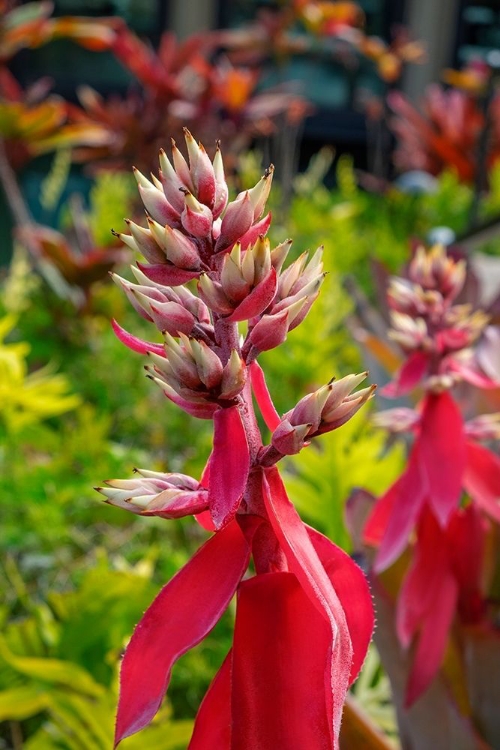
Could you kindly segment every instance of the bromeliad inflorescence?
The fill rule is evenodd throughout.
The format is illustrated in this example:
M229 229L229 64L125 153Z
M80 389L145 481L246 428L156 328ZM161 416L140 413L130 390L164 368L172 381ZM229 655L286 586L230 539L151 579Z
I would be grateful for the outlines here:
M292 242L287 241L272 249L266 235L271 219L264 212L274 170L268 169L254 188L242 192L230 203L219 147L212 163L202 147L185 131L189 164L173 143L172 164L163 151L160 155L160 177L151 181L136 171L138 185L147 213L148 229L128 221L130 233L119 237L147 260L133 268L135 283L114 276L137 311L163 334L163 344L142 341L113 323L118 337L133 350L149 356L148 374L170 400L195 417L214 420L213 449L200 481L182 474L138 470L135 479L109 481L100 490L110 503L138 514L175 518L193 514L213 535L163 589L136 628L122 662L116 742L144 727L157 712L167 687L173 662L207 635L237 592L234 644L199 709L190 750L253 748L337 748L342 710L347 689L361 667L373 629L373 605L363 573L347 555L319 533L304 525L287 496L275 464L285 455L296 453L312 438L342 425L372 396L374 386L353 392L367 375L353 375L331 383L306 396L282 418L276 413L257 359L260 352L277 347L304 318L319 292L323 277L320 249L309 261L306 253L283 269ZM253 408L252 392L272 435L269 445L264 445ZM256 574L243 581L252 555Z
M418 387L421 397L415 409L400 407L382 412L375 417L378 425L395 433L410 433L411 448L404 472L376 503L364 530L365 542L377 549L373 567L377 575L386 570L407 550L410 560L397 597L395 623L399 642L404 649L412 648L405 700L408 708L428 689L442 664L453 624L482 626L489 630L487 597L482 569L491 522L500 522L500 458L480 442L500 437L500 414L489 414L464 422L455 387L460 383L482 389L498 388L500 384L498 369L498 327L490 326L487 312L457 301L466 280L466 263L451 256L439 245L429 251L419 248L410 262L406 278L393 277L387 287L392 326L389 334L402 348L406 358L393 380L381 392L390 397L408 394Z

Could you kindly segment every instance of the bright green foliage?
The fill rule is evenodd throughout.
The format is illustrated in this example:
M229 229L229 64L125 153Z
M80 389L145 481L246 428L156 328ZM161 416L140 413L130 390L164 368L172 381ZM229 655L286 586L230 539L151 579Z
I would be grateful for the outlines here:
M133 213L133 204L136 199L137 191L136 183L132 174L120 172L103 172L97 176L94 184L90 192L90 224L94 240L97 246L104 247L110 244L111 235L109 230L113 227L117 231L123 231L123 217Z
M0 320L0 400L1 406L0 417L4 430L9 434L16 432L27 425L64 413L77 407L80 402L79 398L69 392L70 388L67 378L60 374L54 374L54 368L50 365L29 373L27 362L30 346L27 342L6 343L5 338L15 329L16 319L12 316L7 316Z
M156 591L151 581L152 565L144 563L126 571L112 570L104 557L97 566L86 571L78 589L67 593L50 593L45 604L37 604L23 587L11 561L7 571L27 614L4 627L0 642L0 722L19 722L17 729L28 740L24 746L30 750L109 750L112 746L114 730L114 711L117 695L117 671L120 647ZM123 747L132 750L147 747L153 750L181 750L186 746L192 731L192 721L173 721L170 707L165 706L152 725L141 737L125 741Z
M288 461L285 482L291 498L305 520L324 533L344 549L351 549L351 541L343 520L345 503L354 487L362 487L376 494L384 490L396 477L404 465L405 453L401 445L396 445L388 451L384 451L385 437L384 433L371 427L361 412L339 429L322 436L321 445L315 443Z

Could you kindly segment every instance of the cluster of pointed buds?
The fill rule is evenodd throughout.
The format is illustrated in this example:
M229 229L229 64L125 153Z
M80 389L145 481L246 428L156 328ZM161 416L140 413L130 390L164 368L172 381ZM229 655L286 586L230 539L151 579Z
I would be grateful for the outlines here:
M165 357L149 351L153 366L146 369L150 377L166 391L171 390L188 403L207 405L211 417L210 403L231 402L243 389L246 379L246 367L237 350L233 349L224 366L218 354L203 341L180 334L180 342L165 332Z
M399 344L406 355L406 360L398 372L394 381L384 388L383 394L391 397L403 395L420 383L428 392L439 393L449 390L457 383L463 380L482 388L497 387L499 379L496 355L491 352L497 349L498 330L489 324L490 317L484 310L474 309L471 304L455 302L463 288L466 274L466 262L449 256L444 248L437 245L428 251L419 247L409 265L407 278L393 277L389 281L388 296L392 326L388 334L391 339Z
M239 194L234 201L228 203L228 191L219 145L212 163L204 150L186 129L185 133L189 163L173 143L172 161L161 151L159 178L152 176L150 180L136 170L135 174L146 210L148 229L127 221L130 233L117 235L132 249L143 254L147 262L133 267L134 283L114 274L113 279L124 291L133 306L142 317L154 324L164 337L164 344L153 344L136 339L115 324L117 335L134 350L149 354L152 364L147 368L149 376L162 387L168 397L190 413L203 418L212 418L216 407L230 405L245 386L247 366L262 352L277 347L304 318L318 295L324 278L321 247L310 258L306 252L283 269L292 241L286 241L272 248L266 235L271 215L263 216L272 180L273 168L268 169L254 187ZM246 321L245 337L241 342L237 325Z
M372 385L357 391L353 391L369 374L365 372L357 375L352 374L323 386L300 400L294 408L285 414L272 435L272 447L282 455L291 455L299 452L311 438L336 429L346 422L373 396L376 386Z
M178 518L190 513L197 513L207 508L207 490L201 487L197 481L187 475L176 473L170 473L166 474L148 470L136 469L136 478L125 480L108 480L105 487L96 488L105 496L109 504L128 510L136 514L147 515L154 515L166 518Z
M418 247L408 269L408 277L415 284L419 286L425 291L436 291L445 299L449 301L455 300L465 284L466 266L465 260L456 260L447 254L445 248L440 245L435 245L428 252L422 247Z
M408 279L395 277L390 280L388 292L388 300L391 311L392 329L390 333L391 338L396 341L407 351L421 350L442 356L468 347L475 342L485 329L489 319L483 311L473 310L471 304L452 305L464 284L466 269L464 260L455 261L442 246L436 245L427 253L424 248L418 248L409 266Z
M270 215L263 216L272 181L273 167L269 168L258 183L251 189L241 192L234 201L228 203L228 189L219 145L212 162L202 145L197 143L189 131L184 130L189 159L189 164L172 140L172 161L161 150L159 179L151 174L151 180L135 169L134 173L147 214L148 228L144 228L130 221L126 222L131 233L118 235L125 244L145 257L149 264L138 266L153 281L167 285L179 285L214 269L213 256L231 249L238 241L242 250L253 244L261 234L265 234L270 225Z

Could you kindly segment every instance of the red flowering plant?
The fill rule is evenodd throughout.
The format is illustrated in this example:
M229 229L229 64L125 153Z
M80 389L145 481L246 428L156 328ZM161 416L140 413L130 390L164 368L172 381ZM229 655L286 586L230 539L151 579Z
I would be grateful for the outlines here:
M398 142L393 156L396 166L403 170L420 169L436 175L447 169L453 169L461 180L470 183L476 178L479 140L488 120L476 95L482 91L480 78L471 76L472 82L465 78L460 79L448 75L448 79L455 84L464 81L460 88L445 88L437 83L429 86L421 103L420 110L410 103L406 97L398 91L391 91L388 97L388 105L394 114L389 124ZM500 96L497 92L492 98L488 112L490 126L486 157L486 165L489 171L500 158Z
M304 318L317 296L324 276L319 249L309 261L305 254L283 269L292 242L286 241L272 249L266 235L271 215L263 215L272 180L271 167L255 186L230 201L219 147L213 160L186 130L189 164L174 143L171 162L162 150L160 176L151 181L136 171L138 187L147 212L148 229L129 221L130 234L120 235L124 243L147 258L134 269L135 283L115 276L136 310L163 334L162 344L141 340L114 323L116 334L130 349L148 356L147 373L169 399L192 416L213 421L213 449L200 481L184 474L137 470L137 478L108 481L101 490L109 503L138 514L169 519L192 515L213 535L162 590L134 631L122 662L115 742L145 727L157 712L167 687L174 662L208 634L237 593L236 619L233 645L200 706L189 748L337 748L342 711L347 689L360 670L373 630L373 607L364 574L348 555L319 533L304 524L288 498L276 465L283 456L296 454L314 437L342 426L371 396L374 386L354 391L367 375L350 375L308 394L281 418L275 410L257 359L261 352L277 347ZM269 444L264 444L254 411L252 393L272 435ZM252 556L255 575L246 574Z
M500 520L500 457L482 443L500 437L499 414L489 414L465 420L462 412L471 417L471 400L462 396L476 389L492 389L500 387L497 371L498 329L489 324L489 315L471 305L457 302L466 278L466 261L454 259L439 245L427 252L422 246L415 251L405 278L391 277L387 294L392 328L389 335L398 344L406 357L393 380L381 391L384 396L399 397L416 391L420 396L415 408L399 407L378 413L376 423L394 433L406 433L410 438L409 458L404 472L374 504L364 529L364 543L376 550L372 565L382 623L380 637L386 651L388 634L394 630L402 651L391 651L392 668L386 664L394 686L401 722L410 721L416 747L455 747L449 726L441 729L446 738L427 735L427 746L414 738L422 731L422 708L409 709L432 689L432 700L424 705L431 712L443 697L437 692L438 674L442 667L455 703L454 715L463 721L462 729L472 743L473 723L482 724L483 739L492 742L491 723L486 716L484 695L480 700L470 661L475 637L492 640L495 660L500 652L500 640L495 632L495 615L492 600L492 570L495 564L488 551ZM387 616L387 601L394 603L394 613ZM398 676L392 669L399 658Z

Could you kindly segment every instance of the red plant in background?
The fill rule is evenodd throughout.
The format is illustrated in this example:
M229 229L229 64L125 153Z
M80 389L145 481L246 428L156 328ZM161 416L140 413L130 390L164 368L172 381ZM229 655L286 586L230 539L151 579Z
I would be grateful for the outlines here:
M376 574L384 573L407 549L410 561L397 595L396 610L396 632L403 650L413 646L409 659L411 666L406 689L406 707L410 706L427 690L440 669L453 625L480 626L493 634L493 628L483 567L488 537L492 524L500 522L500 458L479 442L500 436L499 415L486 415L465 423L453 389L462 381L481 389L496 388L500 385L495 367L496 328L488 326L489 316L469 305L455 303L465 281L465 261L450 258L442 247L435 247L428 254L422 247L417 250L409 266L407 278L392 278L388 290L392 327L390 335L402 348L406 359L393 380L382 392L391 397L399 396L420 388L425 393L414 410L402 407L380 413L377 420L380 425L394 432L408 432L413 438L406 470L376 503L364 530L365 543L378 549L372 568Z
M384 82L393 83L399 79L406 63L421 62L425 55L421 44L411 39L403 27L395 28L393 41L389 44L379 37L369 36L364 31L365 15L358 3L329 0L295 0L276 11L260 10L255 21L242 28L216 32L216 37L220 45L227 50L232 60L245 64L260 64L271 57L279 61L291 55L322 51L348 63L351 68L355 61L349 53L353 52L374 62L378 73ZM291 31L298 23L308 33L300 35ZM324 40L320 49L318 39Z
M269 169L255 187L230 202L219 148L212 161L186 130L189 165L174 144L172 164L163 151L160 155L160 178L150 181L136 171L138 187L148 215L148 229L129 222L130 235L120 235L124 243L143 254L147 262L134 269L135 283L115 277L139 313L163 333L163 343L143 342L114 323L116 334L130 349L149 355L148 374L174 403L195 417L214 420L213 449L200 482L190 476L138 470L136 479L110 481L101 489L108 502L138 514L174 518L193 514L213 535L162 590L136 628L122 662L116 742L144 727L159 709L175 660L205 637L237 593L236 621L233 646L198 710L191 748L337 748L342 709L348 687L360 669L373 630L373 609L364 574L348 556L319 533L304 525L287 496L275 464L285 455L296 453L316 436L343 425L371 396L373 387L352 392L367 374L351 375L307 395L282 418L276 413L257 359L260 352L277 347L304 318L318 294L323 278L320 250L308 261L306 253L283 269L291 241L272 248L265 236L271 216L263 216L273 174ZM252 392L273 437L265 446L254 414ZM245 576L252 555L256 575ZM186 284L197 281L197 294Z
M109 145L109 133L97 123L93 122L75 107L71 106L60 97L48 94L52 84L48 78L41 79L24 91L7 66L16 53L24 48L35 48L58 38L68 38L91 50L102 51L111 48L115 35L113 18L100 20L75 17L52 18L53 6L52 2L33 2L22 5L6 0L0 0L0 137L5 141L5 150L12 168L17 170L23 167L30 159L47 152L76 145L99 146ZM78 114L78 122L73 121L73 114Z
M259 70L235 67L226 60L209 61L218 43L216 34L195 35L179 45L172 33L164 33L158 51L154 51L122 23L117 23L111 50L136 79L141 89L132 89L124 96L115 95L106 100L89 87L81 87L78 93L86 117L105 128L111 137L103 148L85 148L75 152L79 160L98 160L102 165L128 169L134 163L148 172L152 168L166 131L177 137L182 136L182 123L190 123L202 131L204 141L222 137L233 156L249 145L253 138L276 132L278 116L284 116L288 122L299 123L309 110L306 101L289 91L275 90L259 94L255 89L261 75Z
M398 139L393 161L400 170L420 169L437 175L445 169L454 169L462 181L471 182L476 176L479 138L486 125L485 115L475 95L483 89L484 77L472 75L460 78L452 77L453 83L461 83L462 90L455 88L445 89L437 83L428 87L419 112L400 92L394 91L389 94L388 104L394 115L389 125ZM486 159L486 166L489 171L500 157L500 95L496 94L492 99L489 106L490 129Z

